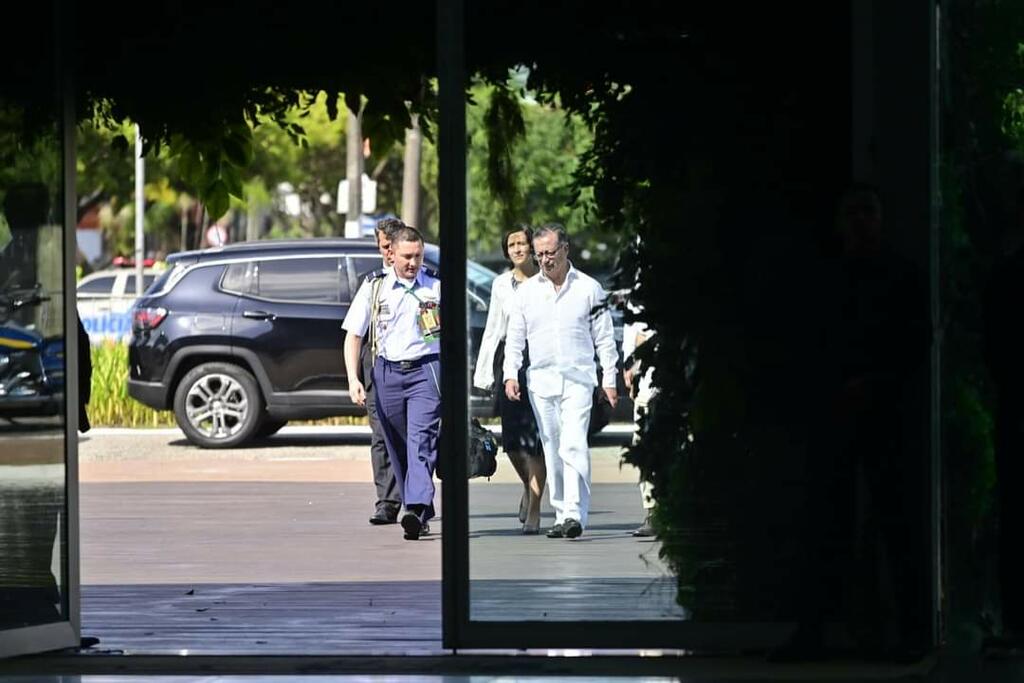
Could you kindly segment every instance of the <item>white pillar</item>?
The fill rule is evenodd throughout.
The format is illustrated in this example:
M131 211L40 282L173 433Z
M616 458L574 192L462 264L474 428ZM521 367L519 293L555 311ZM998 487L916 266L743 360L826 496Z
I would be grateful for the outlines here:
M135 130L135 260L136 295L141 296L143 290L143 264L145 251L144 222L145 198L144 200L145 165L142 151L143 147L140 127L136 123Z

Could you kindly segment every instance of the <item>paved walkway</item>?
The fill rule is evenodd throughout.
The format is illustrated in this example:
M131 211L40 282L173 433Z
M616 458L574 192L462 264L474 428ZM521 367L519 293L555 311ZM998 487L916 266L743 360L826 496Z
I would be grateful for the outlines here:
M380 652L372 643L384 643L386 652L433 652L439 650L442 512L433 534L418 542L403 541L398 526L374 527L366 523L374 500L364 435L291 429L259 446L231 451L205 451L192 447L174 431L92 431L80 446L83 633L100 636L104 647L136 652L221 652L282 653L306 651L312 639L324 653ZM657 544L630 537L642 514L633 471L619 468L620 446L595 448L592 525L580 540L570 541L522 535L515 517L521 486L504 456L492 480L473 480L470 487L471 612L474 619L677 619L685 616L674 602L674 582L657 557ZM552 515L545 504L544 525ZM371 631L355 629L372 622Z

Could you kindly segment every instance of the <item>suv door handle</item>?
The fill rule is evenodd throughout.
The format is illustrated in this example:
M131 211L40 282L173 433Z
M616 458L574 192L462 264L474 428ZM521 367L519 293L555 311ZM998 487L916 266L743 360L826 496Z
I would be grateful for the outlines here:
M257 310L245 310L242 314L244 318L259 320L268 320L272 321L276 318L275 314L269 312Z

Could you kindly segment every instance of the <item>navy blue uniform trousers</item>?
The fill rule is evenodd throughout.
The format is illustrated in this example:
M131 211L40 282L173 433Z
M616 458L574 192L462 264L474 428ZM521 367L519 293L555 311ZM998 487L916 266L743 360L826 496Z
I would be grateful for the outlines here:
M373 368L376 406L392 467L402 493L402 499L407 509L417 505L424 506L421 519L425 521L434 516L433 500L434 492L433 473L437 462L439 433L441 420L440 365L437 356L429 356L410 363L390 362L379 356Z

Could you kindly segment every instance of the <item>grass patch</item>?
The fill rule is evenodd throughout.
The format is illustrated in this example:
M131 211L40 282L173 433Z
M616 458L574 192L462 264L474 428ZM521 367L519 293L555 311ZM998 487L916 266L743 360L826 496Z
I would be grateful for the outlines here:
M90 348L93 366L91 399L87 409L91 424L98 427L122 427L155 428L176 426L173 411L160 411L154 410L131 398L127 392L128 368L128 344L105 341ZM319 420L292 421L288 424L305 425L366 425L366 417L333 417Z
M128 348L126 344L109 341L104 341L99 345L91 346L91 354L93 367L91 399L87 409L91 424L95 426L116 427L170 427L175 425L172 411L156 411L131 398L127 392L128 367Z

